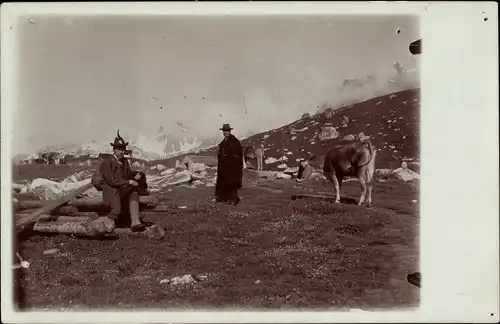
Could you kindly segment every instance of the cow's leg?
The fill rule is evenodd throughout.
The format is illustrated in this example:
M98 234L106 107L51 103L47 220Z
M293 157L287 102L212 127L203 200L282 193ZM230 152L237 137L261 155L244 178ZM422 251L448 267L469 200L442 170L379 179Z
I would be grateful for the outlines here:
M358 204L358 206L360 206L364 204L366 195L367 187L366 179L366 175L364 171L361 171L358 176L362 190L362 191Z
M366 172L367 184L367 206L370 207L371 207L372 199L371 194L372 194L373 176L373 172L367 170Z
M335 173L331 173L330 177L332 180L335 190L335 203L340 203L340 186L342 179L342 177L339 178Z

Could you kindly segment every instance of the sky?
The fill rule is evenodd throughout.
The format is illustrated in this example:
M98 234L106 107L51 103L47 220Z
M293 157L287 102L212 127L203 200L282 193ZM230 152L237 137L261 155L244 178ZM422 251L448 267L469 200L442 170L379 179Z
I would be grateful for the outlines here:
M90 140L113 141L117 128L127 141L140 133L153 137L162 125L167 132L179 133L178 121L186 127L190 136L221 136L219 129L224 122L232 125L234 134L241 137L249 132L259 132L287 124L299 118L305 112L312 112L323 103L340 104L346 95L337 90L345 78L363 78L372 73L385 82L395 74L393 65L396 60L406 68L418 68L418 57L409 54L408 45L420 37L417 16L324 16L261 16L177 17L103 17L65 16L24 17L19 26L19 95L14 116L14 131L13 154L30 153L44 146L68 143L82 143Z

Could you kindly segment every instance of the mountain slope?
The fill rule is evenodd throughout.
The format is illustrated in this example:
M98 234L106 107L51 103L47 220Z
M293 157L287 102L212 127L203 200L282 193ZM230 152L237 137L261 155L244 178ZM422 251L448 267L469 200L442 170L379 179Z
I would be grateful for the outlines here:
M357 135L362 132L366 136L370 136L370 140L378 151L376 168L394 168L399 166L403 158L419 158L420 144L419 130L420 98L420 89L412 89L378 97L337 109L333 116L323 113L304 118L283 127L254 135L242 140L243 145L258 145L263 144L266 149L264 159L271 158L279 159L285 155L287 166L296 166L298 159L313 155L323 154L329 146L347 142L342 139L347 135ZM318 137L322 127L334 126L339 134L338 138L321 141ZM273 163L264 163L264 170L279 170L278 165L283 163L279 160ZM185 154L161 162L174 166L176 160L182 160ZM200 155L216 155L216 146L200 152ZM349 119L346 127L342 127L343 115Z

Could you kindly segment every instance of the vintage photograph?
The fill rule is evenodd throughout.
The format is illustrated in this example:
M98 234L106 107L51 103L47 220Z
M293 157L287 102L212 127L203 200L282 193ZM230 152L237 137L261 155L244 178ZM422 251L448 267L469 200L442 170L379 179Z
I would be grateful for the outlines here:
M12 254L14 279L14 303L17 311L154 310L191 309L218 310L414 310L420 306L420 65L422 40L418 15L187 15L179 16L61 15L23 15L18 21L17 94L13 116L12 151L12 183L14 250Z

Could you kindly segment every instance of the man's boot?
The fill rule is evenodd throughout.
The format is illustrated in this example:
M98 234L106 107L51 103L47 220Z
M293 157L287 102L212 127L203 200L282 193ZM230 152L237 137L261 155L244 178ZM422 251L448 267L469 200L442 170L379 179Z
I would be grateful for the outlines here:
M232 190L229 194L228 198L228 204L235 206L240 202L240 199L236 190Z
M135 192L131 194L129 202L129 206L131 221L131 231L134 232L141 232L145 230L146 229L146 225L141 222L140 216L139 203L138 194Z

